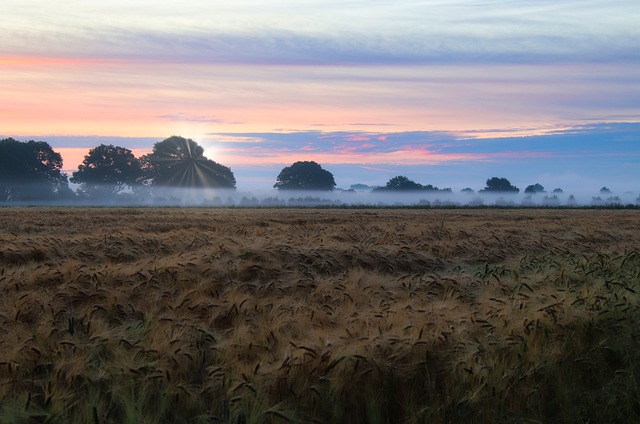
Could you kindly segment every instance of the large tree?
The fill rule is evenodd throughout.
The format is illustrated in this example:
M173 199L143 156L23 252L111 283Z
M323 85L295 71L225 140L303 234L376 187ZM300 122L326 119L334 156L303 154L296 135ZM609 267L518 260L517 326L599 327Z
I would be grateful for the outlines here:
M81 184L81 190L91 196L115 195L128 187L134 187L142 175L140 162L129 149L118 146L102 144L90 150L76 172L71 176L70 182Z
M143 173L142 181L148 185L171 187L210 188L235 188L236 182L233 172L227 167L205 157L203 148L194 141L176 135L154 144L153 152L141 158Z
M334 189L336 184L332 173L324 169L317 163L313 161L299 161L287 167L283 168L277 177L277 181L273 187L279 190L319 190L330 191Z
M513 186L507 178L491 177L493 178L488 179L486 183L486 187L480 191L489 192L512 192L517 193L520 191L518 187Z
M48 143L41 141L34 141L20 142L11 138L0 140L0 201L25 200L49 200L58 199L69 194L67 178L61 171L63 162L60 154L54 151Z

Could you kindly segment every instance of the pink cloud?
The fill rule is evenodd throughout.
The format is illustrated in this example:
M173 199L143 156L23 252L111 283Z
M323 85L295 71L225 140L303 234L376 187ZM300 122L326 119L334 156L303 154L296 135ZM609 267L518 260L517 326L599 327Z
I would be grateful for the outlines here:
M348 141L369 141L371 138L368 136L361 134L352 134L354 135L350 135L345 138Z
M226 151L223 158L218 158L228 165L261 165L288 164L300 161L315 161L321 164L347 164L370 165L390 165L394 164L419 165L437 164L455 161L473 161L488 160L490 156L483 154L439 154L423 149L400 150L392 152L370 152L360 153L346 150L331 152L305 154L291 151L287 149L272 149L265 151L254 151L250 153L237 150L233 152Z

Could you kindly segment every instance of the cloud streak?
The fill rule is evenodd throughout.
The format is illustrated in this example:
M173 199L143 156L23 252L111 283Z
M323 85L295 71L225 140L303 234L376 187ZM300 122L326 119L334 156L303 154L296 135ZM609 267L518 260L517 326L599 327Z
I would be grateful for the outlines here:
M453 34L391 34L383 36L370 36L366 34L309 34L288 30L266 30L235 33L182 33L138 31L117 31L105 30L83 36L73 35L44 34L50 47L45 50L38 46L41 35L24 40L22 45L5 50L5 54L15 54L20 51L35 55L54 54L62 56L108 60L211 64L307 65L322 66L349 65L393 65L523 63L532 64L577 62L640 63L640 55L636 47L640 37L629 35L612 39L592 39L588 36L550 36L539 34L506 35L502 36Z
M377 165L386 164L405 165L436 165L446 163L495 162L513 159L548 159L579 160L589 158L615 157L640 160L640 123L603 123L577 126L561 130L552 130L546 134L534 136L479 138L462 137L456 133L438 132L403 132L385 133L363 132L331 132L311 131L283 133L212 134L210 143L218 145L220 154L230 162L244 165L261 163L276 164L285 164L298 160L315 160L322 163L343 164L347 163Z
M267 4L250 1L191 2L176 8L174 4L142 1L135 4L114 0L109 6L97 5L81 8L74 2L60 1L55 6L36 1L6 0L4 5L5 25L0 40L0 53L132 60L158 62L216 64L355 65L415 65L419 64L605 62L610 63L639 63L640 57L637 47L640 36L636 23L640 20L640 13L634 1L619 1L605 5L596 1L530 2L523 1L484 3L467 1L445 2L346 2L336 3L316 1L274 1Z

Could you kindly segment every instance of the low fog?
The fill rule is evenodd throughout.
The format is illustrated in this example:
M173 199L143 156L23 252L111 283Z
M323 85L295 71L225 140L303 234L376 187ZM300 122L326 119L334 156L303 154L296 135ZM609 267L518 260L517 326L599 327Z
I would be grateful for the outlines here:
M241 190L211 189L157 188L153 190L139 191L127 191L116 194L108 194L61 199L50 201L23 201L1 202L4 206L35 205L67 206L192 207L389 207L577 207L609 207L640 206L640 196L634 192L596 192L583 191L555 193L534 193L536 194L503 192L419 191L358 191L350 190L316 191Z

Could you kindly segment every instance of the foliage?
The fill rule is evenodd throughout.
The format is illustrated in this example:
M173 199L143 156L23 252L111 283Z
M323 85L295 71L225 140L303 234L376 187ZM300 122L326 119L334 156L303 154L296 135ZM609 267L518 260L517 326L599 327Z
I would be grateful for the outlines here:
M488 179L486 183L486 187L480 191L491 192L512 192L516 193L520 191L517 187L513 186L507 178L491 177L493 178Z
M395 176L388 181L385 186L377 188L376 191L398 190L407 191L415 191L424 189L422 185L411 180L405 176Z
M70 195L66 176L61 172L62 164L62 158L60 154L54 151L48 143L41 141L34 141L20 142L11 138L0 140L0 201L51 200Z
M177 136L173 136L155 144L152 153L144 156L140 159L143 174L140 180L147 185L170 187L201 188L235 188L236 182L233 172L227 167L205 157L203 148L194 141Z
M611 192L611 190L605 186L604 186L600 189L600 193L605 194L610 194Z
M525 193L530 194L540 193L544 193L545 191L544 187L538 183L535 183L537 184L527 186L525 190Z
M374 189L374 191L446 191L450 192L452 189L439 189L431 184L425 185L420 184L415 182L411 180L405 176L395 176L389 180L385 186Z
M287 167L283 168L277 177L277 181L273 187L279 190L319 190L330 191L334 189L336 184L332 173L324 169L317 163L313 161L299 161Z
M129 149L118 146L102 144L90 150L76 172L71 177L70 181L81 185L81 190L91 196L113 195L120 192L127 187L134 187L142 175L140 162Z

